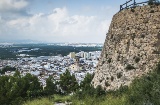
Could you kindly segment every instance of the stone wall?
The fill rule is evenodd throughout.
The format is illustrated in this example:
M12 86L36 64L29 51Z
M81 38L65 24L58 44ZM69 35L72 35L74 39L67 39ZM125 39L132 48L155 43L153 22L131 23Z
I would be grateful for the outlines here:
M128 85L132 82L132 80L145 74L153 69L159 60L160 56L159 57L160 49L160 6L143 6L141 7L137 7L133 9L129 9L123 10L114 15L107 35L106 34L106 39L104 45L99 63L98 63L94 78L93 77L92 83L95 87L99 85L101 85L104 89L109 90L113 90L117 89L121 86Z

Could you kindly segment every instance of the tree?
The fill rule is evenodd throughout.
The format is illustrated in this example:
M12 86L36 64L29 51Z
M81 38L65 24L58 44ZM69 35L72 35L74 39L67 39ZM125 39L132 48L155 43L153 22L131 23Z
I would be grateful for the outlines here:
M87 86L91 86L91 82L94 76L94 74L90 74L88 72L84 79L81 83L80 85L82 88Z
M5 74L6 71L16 71L16 68L7 66L5 67L1 70L0 69L0 74Z
M25 83L26 87L25 89L26 91L27 96L31 98L41 96L43 94L42 90L42 86L41 86L39 81L37 77L35 76L30 75L32 74L27 74L24 78Z
M72 76L68 70L66 70L66 72L60 75L60 79L59 83L61 90L62 88L62 93L64 94L68 94L74 92L78 89L79 86L77 81L76 80L75 75L72 74Z
M48 95L54 95L52 94L56 93L56 83L53 77L50 76L46 81L46 86L44 90L47 94Z
M8 82L10 78L8 77L10 76L1 76L0 79L0 85L1 83L0 88L0 103L1 105L5 105L9 104L8 99L9 101L9 98L7 94L8 90L9 92L11 88L11 84Z
M91 86L91 82L94 76L94 74L91 74L87 73L87 74L82 82L81 81L80 87L83 94L84 96L85 94L92 95L93 97L94 93L94 89L92 85Z
M130 104L133 105L143 105L141 104L148 105L160 105L160 99L159 101L160 93L160 71L159 73L160 69L160 62L155 70L156 71L153 71L144 76L140 77L142 78L136 79L134 80L130 87L130 90L128 94L128 99Z
M149 0L148 3L148 5L159 5L160 4L159 0Z
M83 81L82 81L80 85L80 89L81 90L77 91L76 95L78 98L79 99L83 99L84 97L88 97L89 96L95 98L105 95L106 93L102 88L101 86L97 86L97 88L94 88L91 84L91 82L94 76L94 74L90 74L88 73L85 77Z
M32 98L36 97L41 96L42 90L42 88L39 82L37 77L30 75L32 74L27 74L27 75L23 77L21 76L19 71L16 71L14 75L15 76L0 76L0 105L21 105L24 100L28 98L27 96L30 96Z
M100 85L98 85L95 90L95 97L99 97L105 95L106 95L105 89L104 91Z
M148 5L153 5L153 0L149 0L148 3Z

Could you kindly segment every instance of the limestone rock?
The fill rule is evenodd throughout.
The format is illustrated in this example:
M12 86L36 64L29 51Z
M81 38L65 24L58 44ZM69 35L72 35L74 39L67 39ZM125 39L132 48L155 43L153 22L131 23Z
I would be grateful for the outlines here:
M92 81L92 83L96 88L100 84L104 89L109 90L115 90L119 88L120 86L129 85L133 80L134 79L143 75L152 70L153 70L153 68L159 61L160 55L159 57L160 51L160 6L144 6L142 7L138 7L134 8L134 12L129 9L123 10L114 15L107 35L106 38L102 52L101 57L96 70L95 75Z

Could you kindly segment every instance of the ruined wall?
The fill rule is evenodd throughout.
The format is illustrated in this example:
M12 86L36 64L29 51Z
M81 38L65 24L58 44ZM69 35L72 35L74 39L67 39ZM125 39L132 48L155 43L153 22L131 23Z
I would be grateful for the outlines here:
M141 7L137 7L133 9L128 9L121 11L114 15L105 41L100 60L97 66L97 67L94 78L93 77L92 83L95 87L99 85L101 85L104 89L109 90L114 90L119 88L120 86L129 85L132 81L134 79L145 74L153 69L159 60L160 56L159 57L160 49L160 6L143 6Z

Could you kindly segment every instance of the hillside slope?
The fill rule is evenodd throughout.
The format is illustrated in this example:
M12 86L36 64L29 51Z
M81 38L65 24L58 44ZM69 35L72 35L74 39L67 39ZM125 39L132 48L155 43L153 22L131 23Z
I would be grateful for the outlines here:
M160 56L159 57L160 49L160 6L156 6L152 5L153 6L146 5L148 6L137 7L133 9L129 9L123 10L114 15L107 35L106 38L102 52L101 57L96 70L95 75L92 81L92 83L96 88L100 84L104 89L109 90L115 90L119 88L120 86L129 85L136 77L140 77L153 69L159 60Z

